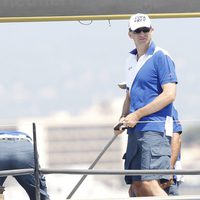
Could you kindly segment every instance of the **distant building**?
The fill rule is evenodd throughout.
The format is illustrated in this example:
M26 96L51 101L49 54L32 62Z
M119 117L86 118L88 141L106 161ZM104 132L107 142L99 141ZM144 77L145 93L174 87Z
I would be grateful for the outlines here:
M56 116L46 118L30 119L21 120L18 126L20 130L27 132L32 133L31 121L36 122L36 127L39 158L41 167L48 168L65 168L63 169L72 168L82 168L86 169L90 167L90 166L111 139L113 137L114 115L100 115L92 113L93 114L87 115L85 114L80 116L72 117L63 113ZM122 134L124 135L118 136L96 165L94 168L97 169L123 169L123 163L122 158L124 151L123 139L126 134ZM109 179L107 175L103 177L104 182L107 178L107 182L112 182L119 183L124 178L121 176L117 180L113 177ZM96 176L97 178L102 180L102 176Z
M86 125L66 126L68 125L62 126L54 126L50 125L47 129L46 145L47 165L52 168L59 167L67 167L77 165L84 165L89 166L95 159L112 137L112 125ZM121 167L122 146L121 141L119 136L113 143L108 150L103 156L100 161L97 167L108 169L112 169L112 168L116 169Z

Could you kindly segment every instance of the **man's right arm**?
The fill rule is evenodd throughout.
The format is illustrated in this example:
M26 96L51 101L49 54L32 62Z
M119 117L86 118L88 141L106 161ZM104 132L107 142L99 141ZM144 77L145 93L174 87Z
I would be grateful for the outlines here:
M181 145L181 134L177 133L173 133L172 139L171 142L171 152L172 150L171 159L171 168L174 169L176 161L177 161L179 153L180 153Z
M116 134L120 134L125 130L121 130L120 128L122 124L122 122L127 115L129 114L130 102L130 95L128 90L126 90L126 96L123 104L121 116L120 115L119 121L114 128L114 133Z

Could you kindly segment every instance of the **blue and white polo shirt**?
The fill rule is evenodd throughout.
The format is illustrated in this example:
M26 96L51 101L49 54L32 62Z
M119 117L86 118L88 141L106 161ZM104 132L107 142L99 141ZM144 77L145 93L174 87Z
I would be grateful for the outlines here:
M182 126L180 122L178 117L178 113L175 107L173 106L172 112L173 124L173 133L177 133L181 134L182 132Z
M175 107L173 106L172 112L173 124L173 134L178 134L176 133L181 134L182 132L182 126L180 122L178 117L178 113ZM180 152L174 167L175 167L176 170L178 170L182 169L181 158L181 152ZM175 179L179 182L183 182L184 180L184 176L182 175L174 175L174 179Z
M158 95L162 93L162 85L169 83L177 83L177 79L175 71L175 65L172 59L166 51L156 46L152 41L145 55L141 56L137 62L137 50L135 49L131 51L129 57L127 61L126 72L126 81L130 94L130 113L135 111L153 101ZM140 119L141 122L148 121L144 123L139 123L135 126L135 130L140 131L150 131L165 132L165 124L166 116L172 116L172 103L167 106L159 111L148 116L146 116Z

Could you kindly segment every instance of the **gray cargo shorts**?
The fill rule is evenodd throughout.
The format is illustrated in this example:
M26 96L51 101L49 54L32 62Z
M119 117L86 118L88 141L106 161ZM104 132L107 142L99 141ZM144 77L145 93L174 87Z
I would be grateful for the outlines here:
M124 154L123 159L125 159L124 168L127 170L145 170L166 169L170 169L170 164L171 150L170 145L167 138L164 133L150 131L144 132L138 132L133 130L135 129L128 129L128 141L126 153ZM133 181L156 180L164 179L169 180L170 176L171 175L150 174L147 174L143 175L125 176L125 182L128 184L132 184Z

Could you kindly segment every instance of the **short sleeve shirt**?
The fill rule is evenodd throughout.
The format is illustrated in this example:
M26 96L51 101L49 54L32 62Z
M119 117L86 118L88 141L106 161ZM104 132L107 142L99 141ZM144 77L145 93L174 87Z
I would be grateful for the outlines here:
M178 117L178 113L175 107L173 106L172 110L173 124L173 132L176 133L182 133L182 127Z
M162 93L162 85L169 83L177 83L177 79L175 71L175 65L172 59L166 51L156 46L153 41L151 43L145 55L143 55L137 62L137 50L135 49L131 51L128 59L126 70L126 77L127 87L129 88L130 96L130 113L131 113L143 107L154 100L156 97ZM166 116L172 116L172 104L168 105L161 110L148 116L146 116L139 120L142 121L136 125L135 129L138 131L150 131L165 132L165 125Z

